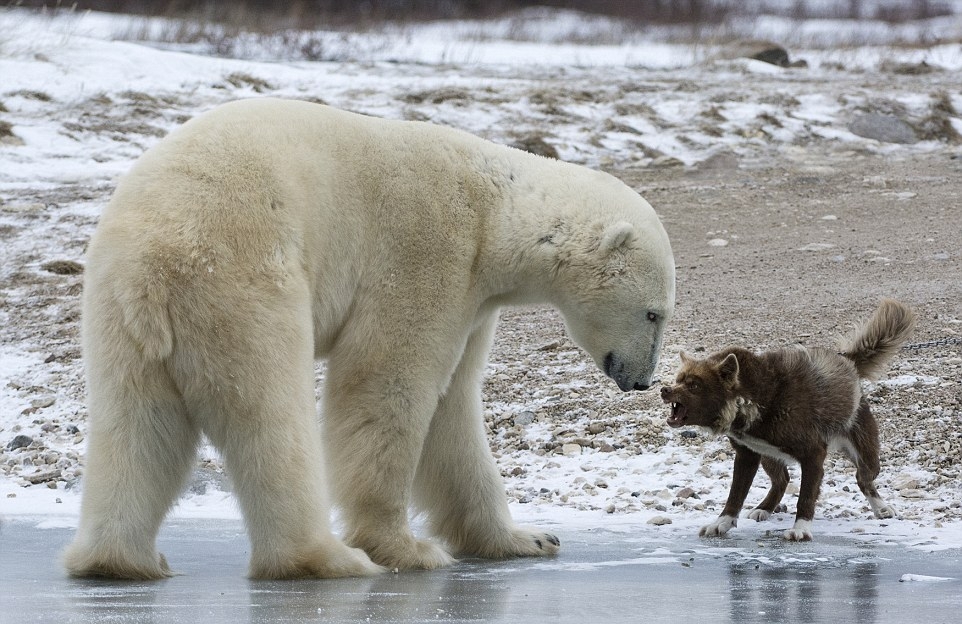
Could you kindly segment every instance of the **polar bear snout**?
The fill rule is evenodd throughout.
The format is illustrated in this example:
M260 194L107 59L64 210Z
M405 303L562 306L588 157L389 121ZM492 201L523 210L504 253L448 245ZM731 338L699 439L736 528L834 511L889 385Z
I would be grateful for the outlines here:
M616 382L619 388L624 392L629 392L633 390L643 391L651 387L651 371L641 375L633 374L626 361L613 352L608 352L603 361L603 369L605 374Z

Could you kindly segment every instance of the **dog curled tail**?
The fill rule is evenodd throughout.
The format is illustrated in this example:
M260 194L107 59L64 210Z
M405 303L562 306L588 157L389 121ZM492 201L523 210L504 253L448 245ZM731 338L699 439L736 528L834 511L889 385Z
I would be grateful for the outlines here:
M884 372L897 352L910 336L914 328L916 315L910 308L893 299L884 299L871 317L848 336L842 339L839 344L839 353L853 362L860 378L874 382Z

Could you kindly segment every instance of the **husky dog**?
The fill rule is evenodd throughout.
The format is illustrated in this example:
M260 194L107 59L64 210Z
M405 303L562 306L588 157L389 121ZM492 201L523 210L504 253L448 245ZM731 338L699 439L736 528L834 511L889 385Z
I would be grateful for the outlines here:
M896 301L885 299L869 320L840 342L837 351L815 347L794 346L757 354L738 347L728 348L700 360L681 354L682 366L673 385L661 388L662 401L672 406L667 423L672 427L696 425L727 436L735 449L733 479L727 502L719 518L700 529L700 536L725 535L735 524L760 463L771 480L771 488L762 502L747 515L755 521L767 520L781 501L790 478L786 464L798 462L802 470L795 525L784 533L785 539L795 541L811 540L814 511L823 475L823 463L829 450L840 450L855 463L857 483L877 518L893 518L894 511L881 499L873 482L880 470L877 423L861 390L860 379L875 380L881 375L914 328L915 316L911 309Z

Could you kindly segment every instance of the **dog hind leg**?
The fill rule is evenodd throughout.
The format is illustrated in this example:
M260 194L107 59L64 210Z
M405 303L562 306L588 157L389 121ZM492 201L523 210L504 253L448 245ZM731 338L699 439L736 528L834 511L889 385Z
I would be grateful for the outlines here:
M784 533L784 539L791 541L809 541L813 538L812 529L812 523L814 516L815 505L818 498L820 487L824 472L823 464L827 453L827 447L821 447L815 453L804 458L800 458L801 471L802 475L795 523L793 527Z
M896 515L894 509L886 503L879 495L874 482L880 471L878 432L877 422L871 413L868 403L863 399L859 407L856 418L856 422L851 434L851 440L856 456L851 458L856 466L856 478L859 489L865 496L876 518L892 518Z

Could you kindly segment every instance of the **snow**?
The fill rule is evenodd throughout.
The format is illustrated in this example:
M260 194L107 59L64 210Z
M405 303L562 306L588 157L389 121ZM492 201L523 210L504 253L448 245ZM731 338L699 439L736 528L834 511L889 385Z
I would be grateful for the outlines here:
M367 33L314 33L336 60L284 62L275 42L251 41L241 60L118 40L125 31L163 29L163 23L90 13L43 15L19 9L0 9L0 120L10 122L17 141L0 143L0 226L10 227L0 252L0 275L7 279L18 271L37 271L42 258L82 260L83 248L113 183L145 149L186 118L231 99L260 95L257 79L269 82L271 95L321 99L336 106L391 118L423 118L455 126L503 143L539 127L551 94L539 92L543 77L569 76L571 91L584 90L582 104L561 103L566 121L553 122L550 135L562 158L590 166L647 166L666 156L691 166L725 149L765 158L758 131L779 147L827 136L855 149L883 153L889 147L851 134L846 125L851 115L872 98L896 97L911 114L925 114L928 94L887 93L882 75L873 89L843 87L844 95L826 92L822 79L843 63L858 86L885 62L926 63L946 73L962 70L962 47L956 43L904 48L889 44L933 32L939 41L961 36L962 25L957 17L900 28L824 20L790 28L786 20L758 20L755 34L810 45L792 52L810 62L807 75L751 60L716 61L712 46L646 38L600 18L590 22L568 12L532 14L513 27L511 22L411 25ZM673 483L685 483L707 499L724 500L730 466L723 460L705 470L701 455L726 449L727 442L711 441L699 452L670 442L662 452L637 455L584 448L578 454L543 457L520 451L499 455L502 468L523 464L524 474L507 478L514 518L523 523L584 528L602 527L627 534L693 532L713 519L718 508L672 513ZM76 336L48 336L19 327L7 304L28 295L15 286L0 297L0 323L5 328L0 353L0 445L18 434L44 437L43 424L85 423L81 363L75 358L47 363L48 355L76 347ZM845 498L838 505L855 513L815 518L814 533L876 543L897 543L923 552L962 547L962 522L940 522L938 510L954 501L923 493L910 519L874 520L857 495L825 489L822 502ZM85 445L82 433L44 438L73 479L26 487L22 477L47 468L29 465L0 474L0 515L40 518L39 527L75 525L80 510L76 462ZM186 495L171 514L179 518L240 518L234 499L222 490ZM41 325L63 313L54 291L29 322ZM697 116L715 107L720 116L718 136L705 134ZM880 383L889 387L938 383L939 379L904 375ZM792 526L792 514L780 513L763 527L780 532ZM779 86L789 83L799 92L788 106L779 100ZM126 130L90 129L91 119L107 118ZM548 438L551 432L535 425L524 433L532 443ZM537 495L541 488L570 498L568 506ZM143 119L117 117L143 100ZM632 499L658 499L668 511L634 504ZM768 98L744 97L745 84L770 93ZM519 413L532 406L494 405L499 413ZM658 527L647 524L654 516L668 514L673 523ZM615 30L622 40L583 43ZM937 149L937 142L922 141L903 150ZM624 108L612 107L605 94L616 91ZM761 531L745 517L736 531ZM3 456L10 468L23 457L11 451ZM764 484L755 485L749 500L760 500ZM779 127L758 125L765 118L780 119ZM38 408L36 400L49 395L55 403ZM804 249L820 251L831 246L815 242ZM202 455L216 465L216 453L207 448ZM846 45L830 46L832 33ZM902 580L928 580L915 574Z

